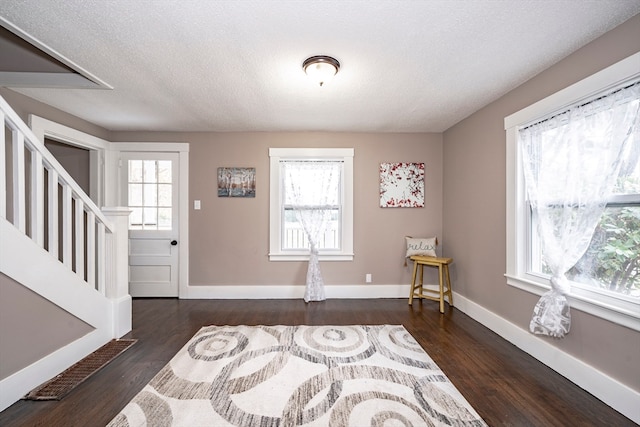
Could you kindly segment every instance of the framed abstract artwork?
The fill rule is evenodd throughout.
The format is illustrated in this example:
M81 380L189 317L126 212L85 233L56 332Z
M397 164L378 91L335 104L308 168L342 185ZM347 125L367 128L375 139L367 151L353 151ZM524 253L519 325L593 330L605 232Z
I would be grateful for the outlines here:
M218 170L217 184L218 190L218 197L232 197L253 198L255 197L256 189L255 168L235 167L219 167Z
M425 163L412 163L398 162L396 163L381 163L379 171L380 173L380 207L424 207L424 181Z

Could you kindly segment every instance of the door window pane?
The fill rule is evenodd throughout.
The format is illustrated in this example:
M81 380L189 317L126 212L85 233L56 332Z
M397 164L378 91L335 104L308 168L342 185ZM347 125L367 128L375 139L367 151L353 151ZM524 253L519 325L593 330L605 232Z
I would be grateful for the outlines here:
M144 186L144 194L143 198L144 202L144 206L149 207L156 206L158 205L157 194L157 184L153 184L145 183Z
M143 206L142 199L143 201L142 192L143 184L130 183L129 185L128 198L128 202L130 207L137 206Z
M131 207L132 211L129 217L129 220L130 224L129 228L133 230L138 230L142 229L142 208L136 207Z
M130 160L129 163L129 182L142 182L142 161L140 160Z
M172 180L171 165L171 161L158 161L158 177L157 181L160 183L167 183L171 184Z
M171 228L172 212L171 208L158 208L158 230L170 230Z
M154 208L144 208L143 211L144 228L147 229L157 229L157 208L153 207Z
M158 184L158 206L171 206L172 190L172 186L169 184Z
M143 163L143 178L144 182L154 183L157 182L157 172L156 167L157 161L149 160L144 160Z
M172 173L171 169L172 165L171 161L149 160L129 160L128 169L128 202L132 212L129 218L130 229L143 230L171 230L172 224L172 185L171 181Z

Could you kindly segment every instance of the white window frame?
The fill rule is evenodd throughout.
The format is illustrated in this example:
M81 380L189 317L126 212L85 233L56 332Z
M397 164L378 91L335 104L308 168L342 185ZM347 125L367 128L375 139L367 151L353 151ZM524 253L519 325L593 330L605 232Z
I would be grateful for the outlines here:
M341 213L341 250L319 251L319 259L331 261L353 261L353 163L354 149L350 148L269 148L270 162L270 240L269 261L304 261L309 259L309 254L303 254L298 250L282 250L282 228L281 212L282 194L280 162L286 160L340 160L344 164L341 194L343 198Z
M528 125L543 117L590 98L599 93L622 87L630 81L640 76L640 52L639 52L548 97L505 118L504 123L506 134L506 169L507 247L506 272L507 284L540 296L551 288L548 277L529 273L527 262L529 258L530 228L519 144L517 142L518 129ZM574 282L568 299L571 307L594 315L640 332L640 303L631 297L606 292Z

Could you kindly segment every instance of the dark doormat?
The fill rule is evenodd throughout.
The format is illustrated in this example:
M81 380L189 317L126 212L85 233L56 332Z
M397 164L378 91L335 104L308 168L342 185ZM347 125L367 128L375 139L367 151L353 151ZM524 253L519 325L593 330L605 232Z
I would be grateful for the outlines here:
M116 340L114 339L87 356L55 377L39 386L22 398L28 400L60 400L78 385L105 366L123 352L133 345L138 340L132 339L126 339Z

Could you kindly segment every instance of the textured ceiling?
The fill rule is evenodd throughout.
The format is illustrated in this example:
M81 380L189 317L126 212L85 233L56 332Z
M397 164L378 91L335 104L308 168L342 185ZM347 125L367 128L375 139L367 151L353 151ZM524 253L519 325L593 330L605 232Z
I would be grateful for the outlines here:
M640 12L639 0L490 0L358 1L86 0L2 0L0 12L5 27L10 26L58 53L63 59L114 89L29 88L21 87L14 90L111 130L206 131L302 131L441 132L591 41ZM338 59L342 67L337 76L322 88L307 81L300 65L309 55L328 54Z

